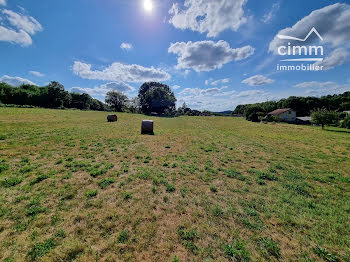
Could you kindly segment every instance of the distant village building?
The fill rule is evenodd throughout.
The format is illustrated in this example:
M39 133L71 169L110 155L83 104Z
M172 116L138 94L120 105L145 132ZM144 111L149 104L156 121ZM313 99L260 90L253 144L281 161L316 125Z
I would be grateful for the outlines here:
M296 111L293 110L289 108L287 109L277 109L269 113L268 114L268 115L277 117L279 120L287 122L295 122L296 120Z
M348 115L350 115L350 111L342 111Z

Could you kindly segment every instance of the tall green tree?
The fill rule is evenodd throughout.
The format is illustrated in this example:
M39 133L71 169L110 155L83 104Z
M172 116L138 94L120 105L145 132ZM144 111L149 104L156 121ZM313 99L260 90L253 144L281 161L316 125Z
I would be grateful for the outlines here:
M71 101L71 96L68 92L64 90L64 86L58 82L54 81L52 81L48 86L48 91L47 95L48 97L47 102L48 100L48 106L52 108L56 108L64 106L68 107Z
M175 111L176 102L177 100L174 94L168 85L163 84L158 82L146 82L140 87L138 97L139 97L141 110L144 113L150 113L155 112L161 114L171 111Z
M117 112L122 112L125 108L128 100L127 96L120 92L116 91L109 91L106 95L105 101L111 108Z
M321 125L323 130L325 125L337 125L339 122L339 113L338 113L334 111L329 111L325 109L320 109L311 113L311 122L314 124Z

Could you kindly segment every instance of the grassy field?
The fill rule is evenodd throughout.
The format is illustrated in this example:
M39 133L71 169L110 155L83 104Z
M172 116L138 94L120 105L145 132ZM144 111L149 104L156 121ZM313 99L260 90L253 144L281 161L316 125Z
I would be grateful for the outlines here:
M140 136L141 119L150 118L141 115L121 114L117 123L106 123L106 112L93 112L0 108L0 261L236 261L350 261L350 133L340 129L322 130L318 127L298 126L282 124L258 124L235 118L207 117L155 118L155 136Z

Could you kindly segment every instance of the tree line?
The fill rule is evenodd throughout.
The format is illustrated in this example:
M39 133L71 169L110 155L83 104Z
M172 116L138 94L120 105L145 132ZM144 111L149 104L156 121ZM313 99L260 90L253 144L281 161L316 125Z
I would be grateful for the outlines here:
M41 87L25 84L18 87L14 87L6 83L0 83L0 105L3 104L7 106L26 106L62 109L68 108L84 110L107 111L125 112L172 116L188 115L191 116L211 116L215 114L209 111L192 110L185 103L176 110L176 104L177 100L173 92L169 86L158 82L147 82L141 85L139 89L138 94L135 98L130 99L123 93L118 91L112 90L107 93L104 102L98 100L93 98L87 93L82 94L73 92L69 92L65 90L63 85L58 82L53 81L46 86Z
M103 111L107 109L107 106L103 103L87 94L71 93L65 90L63 85L57 82L50 82L47 86L41 87L26 84L18 87L14 87L2 82L0 85L0 102L7 105L27 106L31 106L49 108L74 108L84 110L90 110Z
M290 108L296 111L297 117L310 116L313 111L320 109L324 109L330 111L341 112L345 111L350 110L350 92L344 92L346 93L335 95L330 95L319 97L300 97L292 96L288 98L277 101L269 101L261 103L250 104L244 105L238 105L232 113L234 115L242 115L248 120L257 122L262 120L268 113L277 109L286 108Z

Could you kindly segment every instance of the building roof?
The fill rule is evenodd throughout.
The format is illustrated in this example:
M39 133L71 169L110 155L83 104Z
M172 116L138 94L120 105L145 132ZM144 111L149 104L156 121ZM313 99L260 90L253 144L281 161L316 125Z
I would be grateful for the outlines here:
M289 108L285 109L277 109L267 114L272 115L279 115L283 113L287 112L291 110L292 109Z
M345 113L350 114L350 111L342 111Z
M298 120L305 121L311 121L311 117L309 116L305 116L307 117L297 117Z

